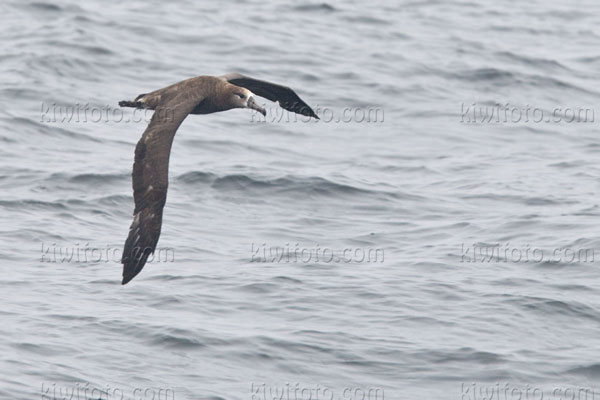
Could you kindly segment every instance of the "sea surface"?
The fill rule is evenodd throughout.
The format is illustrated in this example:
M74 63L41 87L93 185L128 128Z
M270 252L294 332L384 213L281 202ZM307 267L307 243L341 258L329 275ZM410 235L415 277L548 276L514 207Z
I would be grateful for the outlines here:
M0 9L0 399L147 399L318 400L519 399L580 399L583 390L600 398L600 4L595 1L336 1L89 1L3 0ZM156 256L132 282L122 287L119 257L133 214L131 175L134 149L151 115L118 108L117 103L189 77L237 72L290 86L322 117L316 122L284 112L266 99L267 118L245 110L187 117L177 133L172 150L169 192Z

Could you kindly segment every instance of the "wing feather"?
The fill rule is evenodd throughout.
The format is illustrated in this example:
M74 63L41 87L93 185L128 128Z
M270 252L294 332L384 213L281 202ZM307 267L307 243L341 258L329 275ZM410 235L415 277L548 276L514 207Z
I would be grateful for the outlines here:
M124 248L122 257L123 271L122 285L127 283L141 271L150 255L154 253L161 231L163 209L166 201L168 185L168 167L171 148L174 136L179 126L196 105L202 100L202 96L197 94L181 93L168 100L164 101L158 105L148 126L136 146L132 177L135 205L134 216Z

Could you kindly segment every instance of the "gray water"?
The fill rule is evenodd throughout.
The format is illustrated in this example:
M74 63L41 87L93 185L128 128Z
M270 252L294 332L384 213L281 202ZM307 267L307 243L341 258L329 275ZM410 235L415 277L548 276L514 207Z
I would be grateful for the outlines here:
M598 131L600 92L600 8L596 2L529 1L376 1L278 2L239 0L220 5L194 1L59 2L4 0L0 5L0 244L0 399L70 398L281 399L464 399L517 398L581 398L581 389L599 396L600 275ZM118 108L116 103L192 76L239 72L293 87L323 117L317 122L277 116L277 105L264 100L269 112L265 120L245 109L187 118L175 137L170 168L170 187L159 246L165 258L152 261L130 284L121 287L119 255L132 218L131 171L134 147L147 122L131 122L132 109L106 119L88 111ZM89 107L78 119L60 117L76 107ZM375 121L360 117L366 109L381 112ZM345 108L358 113L338 122Z

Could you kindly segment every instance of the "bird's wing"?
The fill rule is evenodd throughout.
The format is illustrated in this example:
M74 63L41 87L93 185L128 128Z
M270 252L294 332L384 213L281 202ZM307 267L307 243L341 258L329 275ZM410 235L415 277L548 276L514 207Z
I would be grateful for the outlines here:
M252 78L236 73L229 73L220 77L232 84L243 87L258 95L274 102L278 102L281 107L289 111L318 119L320 118L315 113L293 90L288 87Z
M122 257L123 271L123 277L122 284L126 284L141 271L150 255L154 253L161 232L162 214L166 200L168 184L168 166L172 142L178 127L192 110L203 98L203 94L182 92L162 101L156 108L153 116L143 135L137 144L135 151L135 159L132 176L135 206L134 216L124 248Z

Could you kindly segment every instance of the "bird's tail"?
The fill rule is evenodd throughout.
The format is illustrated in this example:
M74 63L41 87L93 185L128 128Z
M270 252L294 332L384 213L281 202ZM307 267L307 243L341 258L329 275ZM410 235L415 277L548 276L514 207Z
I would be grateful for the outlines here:
M120 107L127 107L142 108L142 104L140 102L123 100L124 101L119 101L119 103L118 103Z
M145 95L146 97L146 94L141 94L133 101L123 100L118 103L120 107L144 108L144 104L142 100Z

